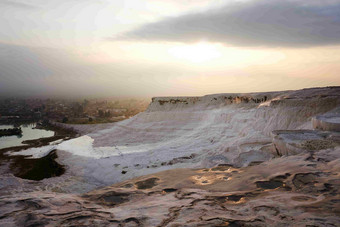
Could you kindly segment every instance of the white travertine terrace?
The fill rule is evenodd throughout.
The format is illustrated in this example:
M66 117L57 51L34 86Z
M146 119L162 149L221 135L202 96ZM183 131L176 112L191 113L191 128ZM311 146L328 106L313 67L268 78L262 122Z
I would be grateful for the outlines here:
M311 118L334 109L339 103L340 88L335 88L325 88L307 89L296 91L240 94L219 94L200 97L165 97L153 98L148 110L139 114L130 119L120 122L71 140L50 147L34 148L19 153L40 157L52 148L57 149L60 162L68 167L68 172L81 177L92 186L81 189L86 191L99 185L103 186L140 176L174 168L192 168L211 167L220 163L224 163L240 166L245 166L253 162L269 160L275 155L271 147L271 132L276 130L311 129Z
M327 131L335 131L340 132L340 108L336 108L336 109L322 115L317 116L313 117L312 121L314 130L315 129L319 129Z
M141 113L130 119L113 124L92 126L74 126L84 133L81 137L48 146L10 153L39 157L46 155L50 150L57 149L58 161L66 166L66 173L59 177L45 179L40 182L32 182L6 175L0 176L0 225L13 226L45 225L50 226L225 226L339 226L340 219L340 133L325 123L337 123L340 100L340 87L329 87L280 92L241 94L221 94L198 97L168 97L154 98L147 111ZM88 192L82 195L72 193Z

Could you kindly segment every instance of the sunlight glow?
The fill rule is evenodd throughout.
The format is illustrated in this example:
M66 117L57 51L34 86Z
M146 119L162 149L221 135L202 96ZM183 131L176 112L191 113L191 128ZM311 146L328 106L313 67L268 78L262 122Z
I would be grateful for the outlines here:
M210 61L214 59L221 57L221 53L217 50L215 46L210 44L204 43L197 43L199 44L190 45L186 45L176 46L169 49L168 52L170 55L178 59L186 60L195 63L200 63Z

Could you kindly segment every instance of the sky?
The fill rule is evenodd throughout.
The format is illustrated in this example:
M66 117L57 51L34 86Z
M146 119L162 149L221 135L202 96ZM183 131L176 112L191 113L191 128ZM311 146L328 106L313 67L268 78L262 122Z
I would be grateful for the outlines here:
M340 86L340 0L147 0L0 0L0 97L143 97L166 96L193 96L217 93L256 92L300 89L309 87Z

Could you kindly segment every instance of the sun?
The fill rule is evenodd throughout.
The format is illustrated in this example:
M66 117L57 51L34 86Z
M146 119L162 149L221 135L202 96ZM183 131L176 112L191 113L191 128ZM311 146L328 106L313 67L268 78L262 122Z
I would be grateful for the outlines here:
M193 63L200 63L207 62L220 57L222 55L221 54L213 44L205 43L196 43L198 44L176 46L169 49L168 52L170 55L178 59L189 61Z

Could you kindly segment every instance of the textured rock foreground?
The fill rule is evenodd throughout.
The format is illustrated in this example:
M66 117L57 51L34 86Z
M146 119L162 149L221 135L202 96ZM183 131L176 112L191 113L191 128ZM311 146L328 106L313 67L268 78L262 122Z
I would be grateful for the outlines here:
M146 112L113 127L89 134L94 140L94 147L98 147L125 144L126 149L140 148L145 141L144 151L137 153L124 153L117 156L104 155L101 159L75 155L70 151L58 151L59 160L68 166L68 173L61 177L40 182L21 181L8 175L6 179L2 177L1 182L7 182L2 187L0 202L0 226L21 226L57 225L66 226L81 225L104 226L340 226L340 134L333 126L338 124L338 109L340 105L340 87L334 87L285 92L254 94L224 94L201 97L183 98L155 98ZM98 181L105 185L111 181L116 184L81 194L65 193L78 191L78 186L91 185ZM320 119L333 125L316 122L315 119ZM100 165L104 170L95 169L95 165ZM88 175L87 168L92 169L92 173ZM76 168L84 172L75 173ZM124 141L119 142L119 136ZM71 167L72 160L76 160Z
M253 166L242 168L235 168L225 165L207 169L176 169L145 176L84 194L80 196L68 194L45 192L34 192L3 197L1 199L1 225L14 226L62 225L69 226L73 225L114 226L260 226L340 226L340 147L336 149L316 150L306 150L298 155L281 157Z

